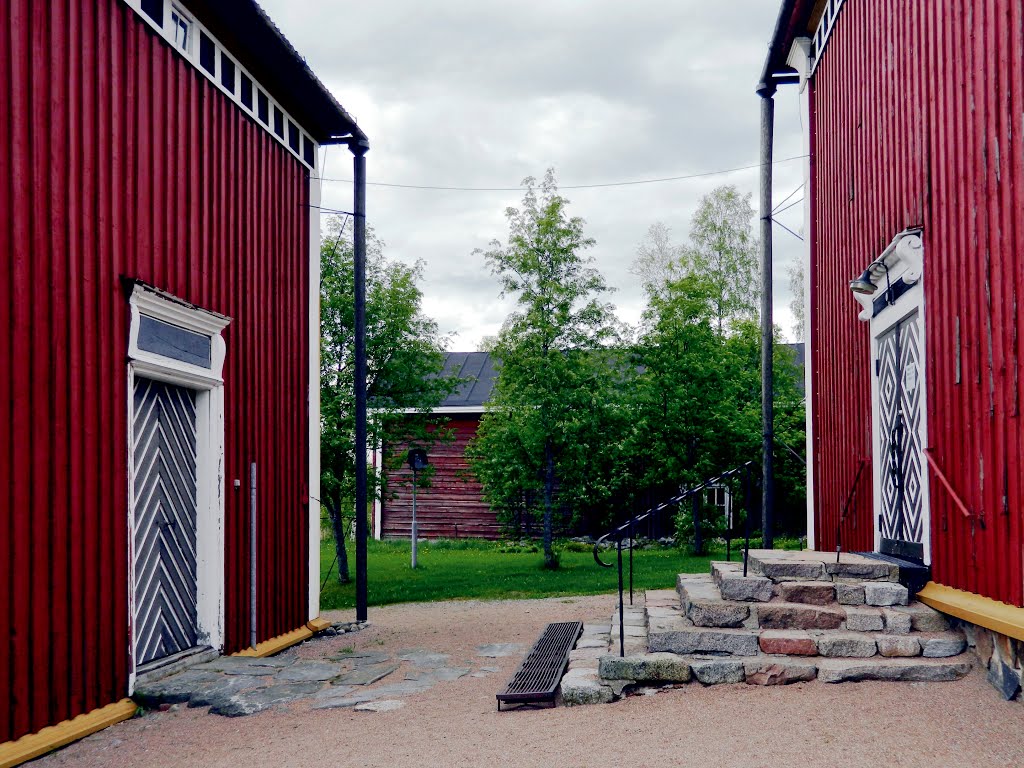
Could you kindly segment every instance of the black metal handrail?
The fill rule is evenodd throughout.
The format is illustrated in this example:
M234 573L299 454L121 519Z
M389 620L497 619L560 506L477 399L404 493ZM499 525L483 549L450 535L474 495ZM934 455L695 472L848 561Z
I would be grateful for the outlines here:
M689 498L696 499L698 494L710 487L718 485L724 481L742 474L744 485L744 502L747 508L745 518L745 542L743 568L743 575L747 576L747 565L750 541L751 469L755 464L754 460L747 462L704 481L633 517L596 540L593 549L593 556L598 565L608 568L615 567L614 564L603 562L599 555L601 544L613 536L616 541L618 576L619 612L620 656L624 656L624 584L622 551L624 538L627 533L630 542L629 551L629 587L630 605L633 605L633 557L634 535L636 524L653 517L669 508L674 507Z
M868 463L868 459L861 459L853 483L852 483L842 510L836 525L836 540L837 564L840 560L842 526L846 519L851 504L855 496L863 470Z

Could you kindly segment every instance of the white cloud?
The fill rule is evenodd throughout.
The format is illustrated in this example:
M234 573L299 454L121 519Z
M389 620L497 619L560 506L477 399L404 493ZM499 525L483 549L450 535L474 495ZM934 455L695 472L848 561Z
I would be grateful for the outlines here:
M308 0L262 0L268 13L369 136L368 180L443 186L511 186L554 165L563 185L675 176L754 164L758 161L760 104L754 90L777 11L777 3L749 0L711 4L698 0L581 3L570 0L520 0L516 2L383 2L359 7ZM368 218L394 259L425 261L424 306L446 332L456 333L453 348L473 349L482 336L495 333L511 306L475 249L507 234L503 208L519 203L520 193L435 191L369 187ZM750 169L720 176L659 184L567 191L572 213L588 220L587 233L598 241L592 253L609 283L619 289L612 297L625 321L637 320L643 295L628 268L640 240L652 222L664 221L681 240L701 196L723 182L757 195L758 173ZM775 317L788 335L791 328L787 266L801 253L802 243L776 228ZM791 86L777 96L776 158L801 154L796 93ZM802 183L800 162L775 166L777 201ZM323 205L349 210L352 189L342 182L324 184ZM351 156L340 146L328 152L327 178L350 178ZM782 214L788 227L801 225L802 205Z

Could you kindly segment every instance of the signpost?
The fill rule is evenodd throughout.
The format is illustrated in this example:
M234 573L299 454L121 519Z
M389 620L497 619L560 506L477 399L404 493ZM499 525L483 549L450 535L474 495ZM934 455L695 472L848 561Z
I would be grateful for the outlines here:
M411 546L411 566L414 570L417 566L417 554L418 532L416 512L416 501L418 472L428 467L428 461L426 451L420 448L413 448L408 451L407 461L413 472L412 497Z

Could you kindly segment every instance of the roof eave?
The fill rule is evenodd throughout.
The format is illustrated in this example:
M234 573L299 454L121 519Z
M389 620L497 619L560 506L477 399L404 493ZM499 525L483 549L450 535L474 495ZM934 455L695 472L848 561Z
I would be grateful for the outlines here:
M191 0L187 5L231 51L289 111L318 144L338 144L353 141L367 141L367 137L353 118L334 97L259 4L254 0Z
M806 33L807 25L817 4L816 0L783 0L771 39L760 79L755 90L758 95L767 98L772 96L775 92L777 85L798 82L798 74L786 63L793 41Z

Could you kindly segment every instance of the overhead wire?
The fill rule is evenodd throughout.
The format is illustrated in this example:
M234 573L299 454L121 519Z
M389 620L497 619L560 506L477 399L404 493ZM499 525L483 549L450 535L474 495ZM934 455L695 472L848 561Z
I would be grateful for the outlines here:
M559 185L560 190L608 188L663 183L707 177L760 168L762 164L756 163L750 165L668 177L587 184ZM367 186L417 190L477 192L513 192L526 190L525 186L501 187L485 187L407 184L386 182L376 182L366 181ZM809 155L803 154L772 161L774 166L780 164L806 158ZM352 179L322 177L320 181L350 183Z

